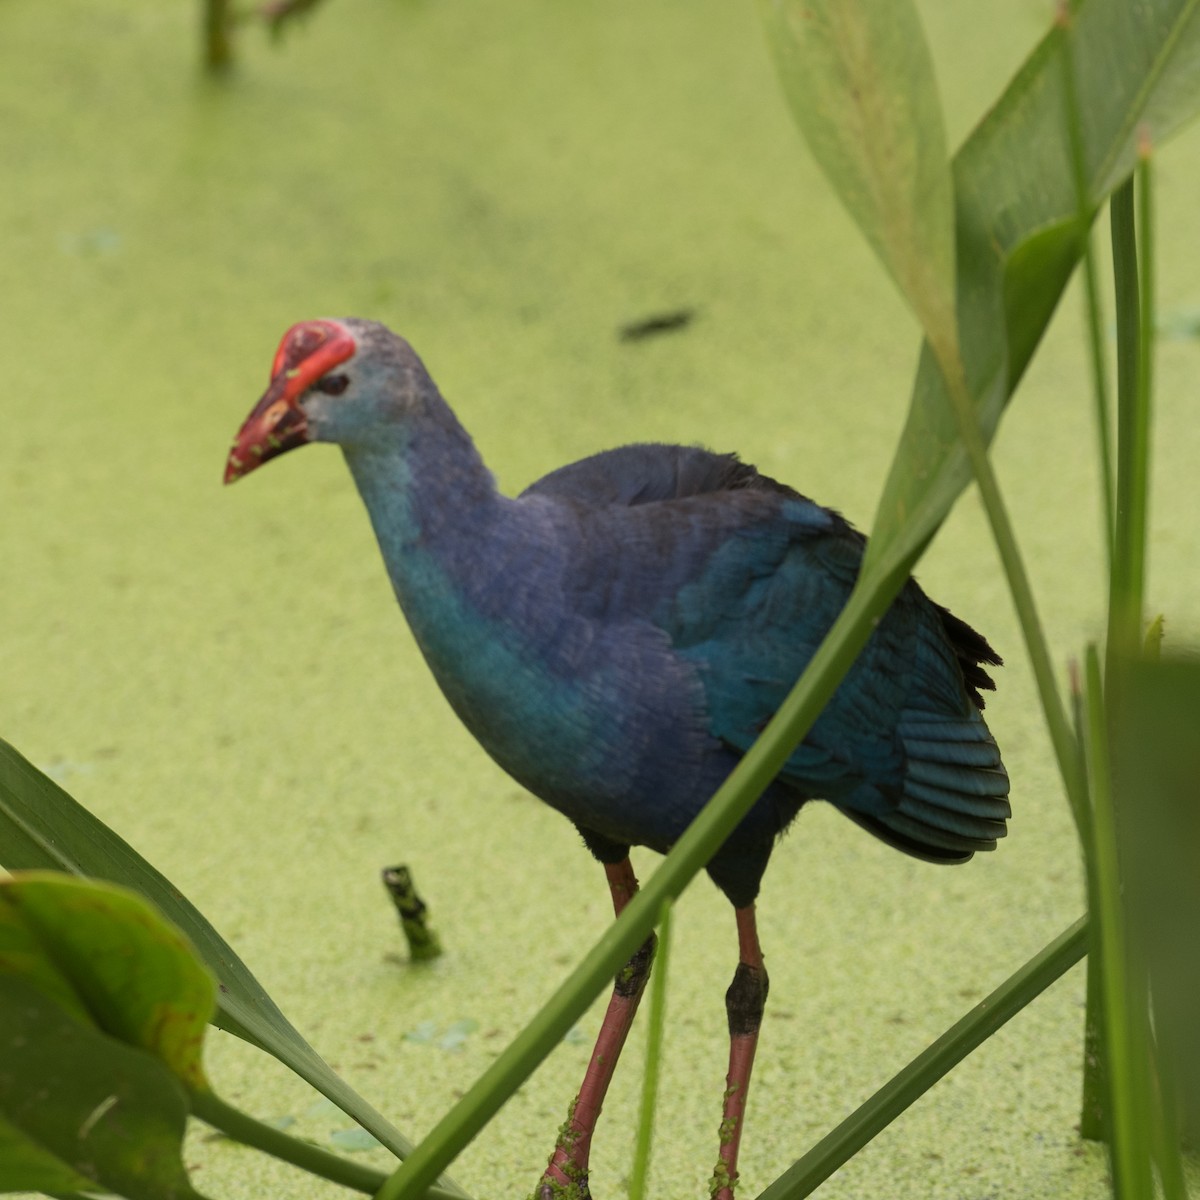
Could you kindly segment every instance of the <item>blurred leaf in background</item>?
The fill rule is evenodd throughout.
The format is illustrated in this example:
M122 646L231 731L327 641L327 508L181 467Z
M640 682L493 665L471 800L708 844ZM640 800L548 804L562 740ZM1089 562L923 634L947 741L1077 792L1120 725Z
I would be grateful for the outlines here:
M1114 750L1117 829L1129 915L1133 958L1148 968L1152 996L1154 1032L1165 1077L1174 1079L1188 1141L1200 1148L1200 1023L1197 1019L1197 999L1200 995L1200 737L1200 657L1180 657L1129 664Z

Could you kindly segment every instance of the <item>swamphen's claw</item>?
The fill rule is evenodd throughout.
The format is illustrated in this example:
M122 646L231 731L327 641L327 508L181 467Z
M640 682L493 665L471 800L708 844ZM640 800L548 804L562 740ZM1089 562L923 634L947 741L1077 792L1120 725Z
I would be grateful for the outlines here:
M551 1167L543 1177L534 1193L532 1200L591 1200L587 1173L583 1171L575 1181L569 1182L562 1179L549 1177L552 1170L558 1175L562 1174L561 1170Z

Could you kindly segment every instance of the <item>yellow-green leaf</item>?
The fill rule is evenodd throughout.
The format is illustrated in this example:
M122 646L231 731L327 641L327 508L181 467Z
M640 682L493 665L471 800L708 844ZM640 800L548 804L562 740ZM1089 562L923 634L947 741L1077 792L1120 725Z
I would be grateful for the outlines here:
M21 1192L62 1193L73 1192L91 1187L93 1182L71 1168L20 1130L0 1116L0 1193ZM0 1047L3 1047L3 1035L0 1035Z
M122 887L50 872L28 872L0 882L0 930L13 930L19 922L28 936L23 951L0 963L6 977L23 976L63 1003L63 980L75 995L65 1006L71 1012L84 1011L100 1029L120 1040L152 1052L190 1088L207 1088L201 1064L202 1038L215 1006L215 983L183 935L142 898ZM40 948L44 964L30 963L32 948Z
M0 1123L0 1148L13 1148L12 1175L7 1174L8 1159L0 1159L0 1183L27 1183L37 1176L57 1190L78 1190L82 1179L87 1190L113 1191L132 1200L191 1200L198 1195L190 1186L181 1158L181 1145L188 1109L185 1090L162 1062L147 1051L132 1047L79 1020L25 978L10 975L0 978Z
M78 993L67 977L61 972L47 953L45 945L16 907L7 902L5 891L0 890L0 984L6 976L23 977L65 1009L87 1023L92 1019Z
M791 109L814 155L846 207L908 301L942 361L956 351L953 187L932 60L913 0L759 0L769 42Z

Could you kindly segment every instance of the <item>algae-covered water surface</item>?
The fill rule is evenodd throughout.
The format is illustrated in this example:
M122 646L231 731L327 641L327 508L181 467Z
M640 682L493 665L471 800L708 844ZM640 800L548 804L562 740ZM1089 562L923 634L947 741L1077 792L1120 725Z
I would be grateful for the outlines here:
M568 824L509 781L470 740L439 695L396 608L365 516L339 455L328 447L289 457L231 489L220 486L227 443L265 384L278 338L295 320L354 314L385 321L413 342L506 490L595 450L636 439L702 443L730 451L868 525L904 414L918 345L915 328L807 156L780 99L753 5L677 2L456 4L417 0L328 0L278 46L247 26L231 74L203 77L196 6L136 0L0 6L0 311L4 313L0 515L0 732L157 865L214 921L325 1057L413 1139L427 1131L540 1005L611 919L603 875ZM1013 779L1011 835L995 855L942 871L892 853L821 804L806 809L772 860L758 910L772 983L740 1170L753 1194L1083 910L1079 855L1002 578L982 519L968 494L920 566L926 589L986 633L1008 661L988 711ZM1104 1152L1077 1137L1084 982L1076 968L822 1187L828 1197L1097 1196L1105 1190ZM1061 662L1100 627L1102 573L1079 299L1070 293L994 450ZM725 1059L724 996L737 946L728 904L701 878L677 907L653 1189L661 1196L702 1195L712 1164ZM1196 510L1200 427L1187 416L1200 350L1186 319L1161 346L1152 600L1181 635L1200 630L1200 559L1170 513ZM459 1160L453 1175L479 1197L525 1195L541 1171L598 1029L598 1005ZM924 3L952 140L961 140L1045 27L1048 5ZM222 1033L211 1034L208 1070L228 1100L362 1155L343 1117L288 1073ZM1161 307L1186 317L1198 298L1195 135L1174 146L1161 171ZM333 1194L326 1186L197 1130L186 1154L207 1195ZM592 1170L598 1194L622 1194L633 1146L641 1042L637 1029L598 1132ZM436 962L408 965L378 870L399 861L411 866L446 951Z

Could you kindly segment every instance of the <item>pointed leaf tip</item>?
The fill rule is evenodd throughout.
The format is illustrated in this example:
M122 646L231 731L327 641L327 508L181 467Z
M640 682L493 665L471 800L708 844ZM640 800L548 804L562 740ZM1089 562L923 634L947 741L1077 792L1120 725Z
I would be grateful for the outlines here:
M944 366L957 355L953 186L933 63L913 0L761 0L760 9L777 69L791 110L814 155L841 200L915 312Z

